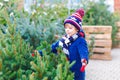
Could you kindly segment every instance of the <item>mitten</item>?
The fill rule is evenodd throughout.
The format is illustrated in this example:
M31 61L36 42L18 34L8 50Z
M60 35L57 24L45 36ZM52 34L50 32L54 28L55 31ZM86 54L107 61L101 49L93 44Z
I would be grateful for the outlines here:
M85 66L86 68L87 63L86 59L82 59L81 61L82 63L82 67L80 69L81 72L84 72L85 70Z

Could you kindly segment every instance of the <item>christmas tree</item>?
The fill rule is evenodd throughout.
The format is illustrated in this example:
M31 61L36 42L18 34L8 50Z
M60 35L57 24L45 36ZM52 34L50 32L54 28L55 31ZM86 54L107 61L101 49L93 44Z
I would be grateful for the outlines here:
M32 53L34 54L34 59L35 57L34 61L32 61L30 62L32 67L31 67L34 71L32 73L29 78L31 79L29 80L73 80L73 73L68 69L75 63L69 64L69 61L66 60L66 58L65 54L62 53L60 48L58 48L58 50L60 54L57 54L51 53L50 44L49 44L45 41L41 43L40 46L36 49L40 50L40 48L42 52L42 56L40 56L39 52Z
M3 33L3 31L0 31L0 80L19 80L17 79L27 80L27 77L26 76L30 74L31 71L30 66L30 62L32 59L32 57L30 53L31 53L32 47L29 46L21 37L19 33L20 32L16 30L16 25L15 21L16 23L14 16L10 16L10 14L7 9L6 7L3 11L4 15L4 17L3 17L6 23L2 25L1 23L1 27L7 27L5 31L7 32Z

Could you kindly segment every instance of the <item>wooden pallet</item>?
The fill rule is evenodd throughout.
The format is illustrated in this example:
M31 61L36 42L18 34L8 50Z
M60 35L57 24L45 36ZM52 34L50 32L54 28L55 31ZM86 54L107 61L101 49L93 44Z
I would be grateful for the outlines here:
M111 54L112 41L111 36L112 30L112 26L83 26L84 31L85 31L86 37L88 44L92 41L91 40L92 36L94 38L94 42L93 55L89 57L92 59L96 59L107 60L111 60L112 59Z
M118 30L118 31L116 35L115 41L117 42L114 46L114 48L120 48L120 22L118 22L116 23Z

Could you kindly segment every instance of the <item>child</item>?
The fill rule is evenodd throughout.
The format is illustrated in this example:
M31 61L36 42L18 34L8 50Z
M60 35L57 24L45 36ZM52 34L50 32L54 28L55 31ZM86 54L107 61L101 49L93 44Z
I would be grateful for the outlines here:
M60 46L62 47L63 51L66 55L67 58L70 62L71 64L74 60L75 62L75 63L70 69L74 74L74 80L85 80L85 68L88 62L88 57L89 53L86 40L85 39L85 35L82 28L82 19L84 15L84 11L83 9L79 9L77 10L76 11L76 12L70 16L66 19L65 18L64 25L64 26L66 34L64 37L55 43L52 44L52 52L57 53L57 47Z

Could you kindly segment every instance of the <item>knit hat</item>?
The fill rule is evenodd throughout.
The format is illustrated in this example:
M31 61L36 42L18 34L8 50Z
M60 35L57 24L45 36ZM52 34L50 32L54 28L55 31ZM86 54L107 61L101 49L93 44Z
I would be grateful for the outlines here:
M82 28L82 19L85 13L83 9L78 9L78 11L77 9L75 13L74 13L66 19L65 18L64 25L67 23L69 23L73 25L79 30Z

